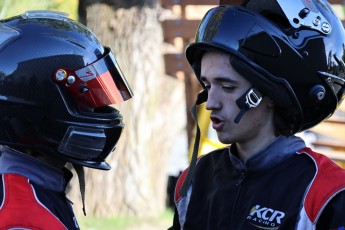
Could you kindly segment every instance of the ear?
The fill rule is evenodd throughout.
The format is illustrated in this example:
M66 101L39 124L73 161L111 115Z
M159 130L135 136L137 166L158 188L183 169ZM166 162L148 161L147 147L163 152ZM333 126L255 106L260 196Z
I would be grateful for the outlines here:
M268 99L267 106L269 108L273 108L275 105L274 101L270 98L268 97L266 98Z

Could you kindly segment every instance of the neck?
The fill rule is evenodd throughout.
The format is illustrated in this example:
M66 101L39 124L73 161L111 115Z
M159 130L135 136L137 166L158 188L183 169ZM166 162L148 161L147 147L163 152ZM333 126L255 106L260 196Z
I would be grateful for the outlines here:
M66 161L61 160L51 156L44 154L41 153L36 151L30 150L26 149L28 150L23 151L24 153L33 157L55 168L60 169L64 168Z
M240 142L236 143L236 145L238 156L242 161L245 161L259 152L263 149L267 147L276 137L274 134L270 134L266 135L260 135L259 138L257 138L247 142Z

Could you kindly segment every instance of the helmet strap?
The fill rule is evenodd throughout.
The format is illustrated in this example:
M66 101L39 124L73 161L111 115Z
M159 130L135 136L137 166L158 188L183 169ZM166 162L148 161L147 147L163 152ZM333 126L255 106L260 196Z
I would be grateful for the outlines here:
M74 164L72 164L76 172L78 177L80 190L81 194L83 208L82 208L84 215L85 216L86 216L85 203L85 178L84 167L80 165Z
M196 125L196 133L193 150L191 161L188 170L188 172L182 185L180 191L179 191L181 196L184 197L187 195L189 187L191 183L193 175L195 170L198 157L198 153L200 140L200 129L198 124L197 113L197 105L201 104L207 100L207 91L202 91L202 92L198 94L196 102L191 108L191 112Z
M249 89L240 97L236 101L237 106L240 108L240 111L234 120L235 123L238 124L245 113L247 111L252 108L254 108L258 106L262 100L262 95L258 89L257 91L257 89L253 87Z

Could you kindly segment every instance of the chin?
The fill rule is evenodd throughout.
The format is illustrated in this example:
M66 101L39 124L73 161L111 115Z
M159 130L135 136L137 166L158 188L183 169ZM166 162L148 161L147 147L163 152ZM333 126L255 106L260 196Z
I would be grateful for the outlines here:
M217 133L218 139L222 144L232 144L234 142L231 138L223 136L222 135Z

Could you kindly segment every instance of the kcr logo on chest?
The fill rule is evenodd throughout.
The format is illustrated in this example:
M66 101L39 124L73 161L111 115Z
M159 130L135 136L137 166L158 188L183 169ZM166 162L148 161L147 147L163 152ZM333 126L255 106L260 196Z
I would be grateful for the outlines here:
M250 211L249 215L247 217L248 222L258 228L265 229L278 229L281 223L283 218L285 217L285 213L281 211L276 210L266 207L262 207L259 205L255 205Z

